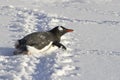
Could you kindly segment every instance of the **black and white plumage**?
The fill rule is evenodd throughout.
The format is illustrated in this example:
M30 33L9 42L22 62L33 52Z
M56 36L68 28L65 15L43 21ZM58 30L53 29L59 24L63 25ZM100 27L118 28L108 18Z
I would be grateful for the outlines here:
M62 44L60 42L62 34L63 35L68 32L72 32L74 30L65 28L62 26L58 26L49 31L45 32L36 32L32 33L17 41L17 43L15 45L16 50L14 52L15 56L17 54L29 54L31 53L31 49L33 49L39 52L36 53L41 52L47 50L51 45L53 46L57 46L59 48L65 49L66 51L66 47Z

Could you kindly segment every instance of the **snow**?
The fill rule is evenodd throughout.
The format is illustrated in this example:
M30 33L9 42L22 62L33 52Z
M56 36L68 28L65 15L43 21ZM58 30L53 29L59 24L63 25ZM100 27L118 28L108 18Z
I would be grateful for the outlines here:
M60 0L62 1L54 0L30 0L32 1L24 0L0 0L0 37L1 35L0 44L0 80L120 80L120 48L120 42L119 44L120 38L119 36L120 32L120 12L119 8L120 0ZM68 33L63 36L61 42L67 47L67 51L65 51L56 47L52 47L49 51L39 54L23 55L13 55L14 47L15 42L19 39L30 33L38 31L46 31L51 29L56 26L62 26L75 30L71 33Z

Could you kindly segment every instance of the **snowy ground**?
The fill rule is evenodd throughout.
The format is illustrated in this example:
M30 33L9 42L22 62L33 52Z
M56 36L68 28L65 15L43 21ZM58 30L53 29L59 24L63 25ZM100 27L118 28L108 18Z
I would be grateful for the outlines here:
M120 9L119 11L120 5L120 0L60 0L62 1L54 0L30 0L32 1L24 0L0 0L0 38L1 36L0 43L0 80L120 80L120 43L120 36L119 38L120 30ZM49 30L58 25L61 25L70 28L74 29L74 33L69 33L62 37L62 42L68 49L67 51L63 51L60 49L47 53L28 55L19 55L15 56L11 53L14 51L14 43L15 41L32 32L39 31L44 31Z

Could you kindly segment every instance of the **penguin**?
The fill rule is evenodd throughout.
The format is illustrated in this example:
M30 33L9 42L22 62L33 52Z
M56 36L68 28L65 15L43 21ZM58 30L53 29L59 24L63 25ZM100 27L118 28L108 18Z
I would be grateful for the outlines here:
M16 49L13 53L14 55L21 54L27 54L38 53L43 52L47 50L52 46L58 46L56 47L61 48L65 50L67 49L61 42L60 44L61 39L61 35L62 36L67 33L70 32L74 31L72 30L74 29L68 29L62 26L56 26L56 27L48 31L44 32L35 32L27 35L21 39L17 40L17 42L15 44L15 49Z

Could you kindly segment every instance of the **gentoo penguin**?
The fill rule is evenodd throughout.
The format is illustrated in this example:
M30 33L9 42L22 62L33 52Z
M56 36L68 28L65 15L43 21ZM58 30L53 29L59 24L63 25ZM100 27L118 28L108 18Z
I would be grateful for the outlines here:
M35 32L28 35L17 41L15 45L16 50L14 51L14 55L21 54L31 54L33 51L33 54L36 50L37 52L38 53L44 51L51 47L51 45L54 46L58 46L56 47L61 48L65 50L66 50L66 47L62 44L60 42L62 34L63 35L68 32L72 32L73 31L72 29L68 29L62 26L58 26L48 31L44 32Z

